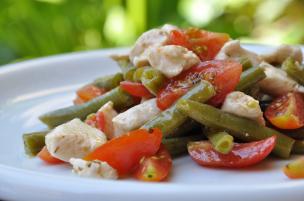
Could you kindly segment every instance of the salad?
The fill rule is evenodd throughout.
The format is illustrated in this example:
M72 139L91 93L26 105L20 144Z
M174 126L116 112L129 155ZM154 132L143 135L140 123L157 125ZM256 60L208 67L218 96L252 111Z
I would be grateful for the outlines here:
M131 177L144 181L162 181L168 178L173 167L172 159L184 155L189 155L195 163L204 167L237 169L254 165L261 162L271 154L281 158L289 158L291 154L304 154L304 67L302 63L302 52L300 47L282 45L267 54L257 54L243 48L238 40L232 40L226 33L217 33L195 28L182 29L168 24L158 28L152 29L142 34L137 40L127 55L112 55L122 72L100 77L77 90L74 105L43 114L38 118L50 128L45 131L24 134L23 139L26 153L31 156L36 156L49 165L69 163L74 173L83 176L111 179ZM304 178L304 159L298 159L284 167L285 174L291 178Z

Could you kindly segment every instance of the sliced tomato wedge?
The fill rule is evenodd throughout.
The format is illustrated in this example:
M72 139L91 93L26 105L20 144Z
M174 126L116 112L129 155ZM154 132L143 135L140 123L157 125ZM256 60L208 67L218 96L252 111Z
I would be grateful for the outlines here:
M172 30L170 33L169 37L169 41L168 44L171 45L176 45L185 47L190 50L192 50L192 47L189 41L189 40L188 36L183 32L185 31L177 30Z
M111 140L96 149L91 153L83 158L86 160L95 160L95 159L107 162L110 165L117 170L120 175L125 175L131 173L138 165L141 158L151 156L155 154L159 149L161 142L162 138L162 134L160 129L153 129L151 133L144 129L137 129L139 130L132 131L120 137Z
M52 164L60 164L65 162L52 156L47 149L45 145L43 148L37 155L40 159L47 163Z
M292 92L294 93L289 93L278 98L273 101L267 108L265 112L265 115L268 120L272 124L278 128L283 129L296 129L300 128L304 126L304 101L302 96L300 93Z
M157 104L160 109L164 110L171 106L173 103L193 87L194 85L202 80L206 80L210 82L215 86L217 94L208 102L214 106L218 106L224 101L227 94L234 90L240 79L240 76L242 72L242 65L236 62L232 61L216 60L211 61L206 61L199 64L182 73L174 78L170 79L163 89L161 89L157 96Z
M97 129L98 127L101 131L105 132L106 128L106 122L104 112L98 111L96 114L96 119Z
M276 141L276 136L272 136L272 137L262 140L254 142L246 143L234 143L234 147L233 147L232 151L227 154L222 154L214 150L210 142L206 141L192 142L188 144L188 151L192 159L200 165L204 166L213 167L236 168L241 168L253 165L258 163L268 156L274 148Z
M91 126L100 130L106 135L108 139L110 139L114 136L110 136L110 133L107 126L104 112L100 111L96 112L98 113L93 113L87 116L85 123Z
M97 128L97 120L96 115L97 114L93 113L89 115L88 115L86 119L85 118L85 123L93 127Z
M140 163L134 174L135 178L139 180L146 181L161 181L167 178L171 170L172 166L172 159L169 152L166 149L162 144L160 148L158 151L155 155L149 157L145 157L140 160Z
M75 101L75 102L80 102L80 100L86 102L99 96L105 93L106 91L105 89L101 88L99 88L91 84L89 84L77 90L77 97ZM79 101L76 101L78 99L79 97Z
M73 101L74 105L80 105L86 102L86 101L82 99L77 95L77 96Z
M217 54L225 43L230 39L229 35L224 33L220 33L210 32L196 28L190 28L183 31L179 30L175 30L171 31L169 39L169 44L174 45L178 45L183 46L190 50L194 52L199 56L202 61L205 61L214 59Z
M153 96L144 86L143 84L129 81L122 81L121 83L120 81L120 86L122 89L123 90L131 95L136 97L140 97L149 98Z
M283 168L283 173L284 171L285 175L292 179L295 179L304 178L304 158L302 157L293 161L288 164Z

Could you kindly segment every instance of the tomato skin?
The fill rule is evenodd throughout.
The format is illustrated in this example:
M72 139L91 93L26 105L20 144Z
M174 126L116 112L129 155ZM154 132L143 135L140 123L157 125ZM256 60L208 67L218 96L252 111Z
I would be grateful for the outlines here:
M104 113L100 111L96 112L98 113L93 113L87 116L87 119L86 117L85 123L91 126L101 130L101 131L105 132L105 127L106 125Z
M201 61L205 61L214 59L217 54L223 46L230 38L228 34L222 33L209 32L204 30L201 30L197 28L190 28L183 31L177 30L175 30L171 31L169 39L169 44L172 45L179 45L185 47L190 50L194 52L200 57Z
M300 93L292 92L294 93L289 93L280 97L279 97L272 102L267 108L265 112L265 115L268 121L272 124L278 128L283 129L296 129L300 128L304 126L304 101L302 96Z
M291 179L297 179L304 178L304 158L302 157L293 161L286 165L283 169L284 174Z
M96 119L97 129L98 127L101 131L105 132L106 128L105 128L106 126L105 117L103 112L98 111L96 114Z
M113 139L102 145L96 149L91 153L84 157L85 160L95 160L95 159L107 162L111 166L118 171L119 175L125 175L131 173L136 167L138 165L141 158L153 155L158 151L161 143L162 138L162 134L160 129L153 129L152 133L150 133L144 129L137 129L139 130L132 131L119 137Z
M77 97L75 101L76 103L81 101L77 101L78 98L85 102L86 102L99 96L105 93L106 91L105 89L101 88L99 88L91 84L89 84L77 90Z
M240 76L242 72L242 65L238 63L233 61L221 60L212 60L203 62L183 72L179 75L169 80L162 90L158 93L157 98L157 104L160 109L164 110L171 106L174 102L188 91L197 83L202 80L206 80L212 83L215 87L217 93L208 103L214 106L220 105L225 99L226 95L234 90L240 79Z
M75 99L73 101L74 105L80 105L86 102L86 101L82 99L77 95Z
M165 180L168 176L172 168L172 159L169 153L163 145L161 145L160 148L156 154L152 156L142 158L138 167L135 171L134 175L138 180L154 182Z
M89 115L88 115L85 121L85 123L93 127L97 128L97 120L96 115L97 114L93 113Z
M168 86L160 90L160 91L157 96L157 100L156 100L158 108L162 110L164 110L168 108L172 105L173 105L176 100L177 100L186 93L189 89L190 88L178 88L176 89L173 87Z
M215 66L218 68L213 68L212 66L212 62L207 62L205 73L207 77L205 75L205 80L209 81L210 82L215 86L216 90L216 95L209 100L208 104L215 106L217 106L221 105L224 101L227 95L235 89L240 80L240 78L242 71L242 65L236 62L230 61L223 61L225 62L224 67L219 67L219 65L222 62L218 61L220 63ZM210 77L208 77L208 75L214 75L214 78Z
M153 96L144 86L143 84L129 81L122 81L121 83L120 81L120 86L122 89L123 90L131 95L136 97L140 97L149 98Z
M189 44L189 39L186 34L182 31L178 30L173 30L170 32L169 39L169 44L172 45L177 45L185 47L190 50L192 49L190 42Z
M253 165L258 163L268 156L274 148L276 141L276 135L271 137L263 140L247 143L234 143L234 146L231 152L227 154L222 154L214 150L211 144L207 141L193 142L188 144L188 151L192 159L200 165L210 167L235 168L241 168Z
M40 159L47 163L52 164L60 164L65 162L52 156L47 149L45 145L43 148L37 155Z

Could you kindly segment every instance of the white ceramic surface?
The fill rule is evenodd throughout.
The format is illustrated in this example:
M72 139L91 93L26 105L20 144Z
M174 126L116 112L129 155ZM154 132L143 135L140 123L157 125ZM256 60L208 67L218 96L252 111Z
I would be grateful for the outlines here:
M272 158L252 168L240 170L228 170L203 168L197 165L188 157L180 158L174 161L174 170L168 182L158 183L146 183L128 180L111 181L83 178L73 175L67 165L53 166L46 165L37 159L31 159L26 157L23 150L22 133L44 129L45 127L38 121L37 117L44 112L69 105L74 97L75 89L101 75L112 73L118 70L117 65L105 56L114 52L125 52L126 48L70 54L45 58L4 66L0 70L0 161L0 199L15 200L42 200L46 201L57 200L72 201L85 200L104 200L108 201L121 200L143 200L148 201L152 200L165 201L171 200L178 201L182 200L231 201L239 201L243 200L254 201L284 201L288 200L303 201L304 191L304 180L289 180L282 174L281 167L288 162ZM269 50L267 46L247 45L250 49L259 52Z

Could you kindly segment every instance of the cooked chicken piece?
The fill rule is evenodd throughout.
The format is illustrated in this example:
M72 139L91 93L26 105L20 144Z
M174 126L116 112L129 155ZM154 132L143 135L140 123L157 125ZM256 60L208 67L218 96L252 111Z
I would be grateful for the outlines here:
M260 101L256 100L252 97L242 92L236 91L229 93L226 97L221 109L229 113L234 114L238 116L243 117L254 120L264 125L265 123L263 116L263 113L260 107L259 102Z
M78 119L73 119L73 120L58 126L45 136L45 140L46 146L51 155L54 157L67 162L73 157L77 158L81 158L89 153L99 146L103 144L107 141L105 134L99 130L88 125L84 123Z
M174 30L180 30L178 27L170 24L166 24L162 26L161 29L167 32L168 33L169 33Z
M296 92L304 93L304 87L299 84L294 80L288 76L286 72L267 63L263 62L259 66L265 70L266 78L259 82L259 85L262 90L268 94L275 96L278 96L283 95L289 92L295 91Z
M156 98L153 98L131 108L124 112L119 114L112 120L114 125L115 137L121 136L121 135L126 133L127 132L138 128L154 117L161 112L157 106L156 102Z
M198 64L200 61L199 57L196 54L181 46L173 45L168 45L166 46L156 47L151 49L150 53L148 55L148 60L152 67L155 68L164 74L166 77L171 78L178 75L183 71L188 69L194 65Z
M262 61L260 57L255 53L242 48L239 40L233 40L226 42L219 52L215 58L216 59L221 60L230 59L234 60L239 61L244 58L246 58L250 61L253 66L255 66L259 65Z
M108 139L112 139L114 136L114 129L112 120L115 116L119 115L118 114L114 108L113 109L114 105L112 101L109 101L109 102L102 106L98 111L99 113L100 111L103 115L105 124L104 127L104 132L106 135Z
M160 28L156 29L152 29L142 34L137 40L134 45L129 54L130 61L137 67L141 67L144 66L149 65L149 63L147 57L148 53L149 53L151 48L158 47L165 45L168 43L170 32L173 30L179 30L179 28L173 25L167 24L166 24Z
M73 168L72 172L79 175L80 176L91 177L107 179L118 179L118 175L117 171L113 168L106 162L101 161L97 160L90 161L86 161L82 159L75 158L71 158L69 161Z
M268 63L276 65L281 65L288 57L292 57L294 60L300 62L298 63L302 63L303 58L303 54L301 48L296 46L286 45L282 45L278 47L273 51L269 53L260 55L263 60Z
M151 29L140 36L135 43L129 54L130 61L136 66L139 67L144 66L149 64L148 61L147 56L150 51L151 47L159 47L164 45L168 42L169 36L168 32L164 30L160 29Z

